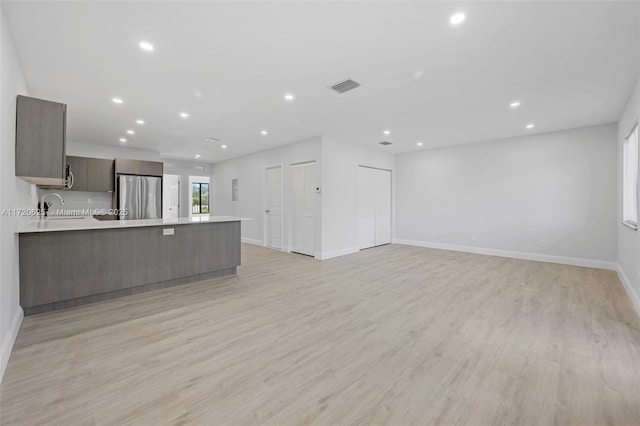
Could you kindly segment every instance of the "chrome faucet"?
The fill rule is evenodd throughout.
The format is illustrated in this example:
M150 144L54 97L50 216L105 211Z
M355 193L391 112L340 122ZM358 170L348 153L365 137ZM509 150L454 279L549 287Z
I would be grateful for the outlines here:
M62 206L63 204L64 206L64 201L61 196L57 193L47 193L42 196L39 205L40 209L41 217L45 217L48 209L46 208L45 207L45 198L49 196L56 196L59 200Z

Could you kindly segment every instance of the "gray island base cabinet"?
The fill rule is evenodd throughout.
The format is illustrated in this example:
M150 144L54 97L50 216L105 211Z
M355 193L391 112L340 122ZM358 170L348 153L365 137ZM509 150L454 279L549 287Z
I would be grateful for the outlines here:
M222 222L108 229L94 229L54 232L21 233L19 237L20 271L20 300L26 316L75 306L181 284L234 274L240 263L240 221ZM164 235L164 229L173 229L173 235Z

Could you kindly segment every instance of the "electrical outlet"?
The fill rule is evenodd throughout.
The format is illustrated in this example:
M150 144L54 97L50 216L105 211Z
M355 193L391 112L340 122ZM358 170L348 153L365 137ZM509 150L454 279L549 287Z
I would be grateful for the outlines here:
M88 198L88 204L92 204L93 203L93 199L92 198Z
M174 228L167 228L163 229L163 236L169 236L174 235Z
M471 234L471 239L472 241L476 241L477 239L477 237L475 233L473 234Z
M539 239L538 242L538 247L545 247L545 240L541 239Z

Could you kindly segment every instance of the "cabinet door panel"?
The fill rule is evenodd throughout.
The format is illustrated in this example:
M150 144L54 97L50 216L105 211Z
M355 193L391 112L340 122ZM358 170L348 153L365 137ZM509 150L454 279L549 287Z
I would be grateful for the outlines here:
M114 160L89 158L88 161L88 190L96 192L113 192L115 180L114 171Z
M69 190L76 191L87 191L88 189L87 181L88 159L83 157L67 156L67 164L69 165L70 171L73 175L73 185Z
M44 183L48 181L55 181L64 179L65 158L65 137L66 105L59 103L23 96L18 96L16 114L16 153L15 162L16 168L15 175L23 178L34 183Z

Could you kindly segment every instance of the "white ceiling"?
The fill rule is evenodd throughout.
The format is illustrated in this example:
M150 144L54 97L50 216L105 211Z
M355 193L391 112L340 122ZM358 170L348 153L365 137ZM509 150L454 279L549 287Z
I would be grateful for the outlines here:
M638 74L640 9L638 2L191 2L3 2L31 95L68 103L68 139L77 142L120 145L119 137L128 137L127 146L159 151L166 157L217 161L323 134L393 152L415 151L417 141L424 141L423 149L617 121ZM340 96L326 87L349 77L361 83L362 87ZM457 28L449 24L451 14L464 10L467 20ZM156 51L144 52L137 46L142 39L153 43ZM208 136L221 138L228 148L203 140ZM508 105L515 98L523 103L519 109L511 110ZM284 93L295 93L294 102L284 102ZM384 149L376 143L388 139L394 144ZM124 99L122 106L112 103L113 96ZM190 113L188 120L178 117L181 110ZM147 121L143 127L134 123L139 117ZM536 123L533 130L523 128L529 122ZM127 128L137 131L133 137L126 134ZM391 129L391 136L382 135L383 129ZM263 128L270 132L266 137L259 135Z

